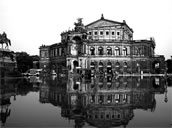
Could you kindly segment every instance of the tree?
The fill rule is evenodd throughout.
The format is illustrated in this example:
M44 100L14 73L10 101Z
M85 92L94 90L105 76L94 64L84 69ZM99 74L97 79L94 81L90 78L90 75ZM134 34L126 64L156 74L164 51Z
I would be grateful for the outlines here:
M172 73L172 60L170 59L169 58L166 62L167 66L167 73Z
M4 31L3 34L0 34L0 43L2 46L3 49L3 44L7 44L6 45L7 48L10 44L11 47L11 43L10 39L7 38L7 35Z
M17 67L19 72L25 72L31 68L33 68L33 60L31 56L28 56L30 55L25 52L17 52L16 55Z

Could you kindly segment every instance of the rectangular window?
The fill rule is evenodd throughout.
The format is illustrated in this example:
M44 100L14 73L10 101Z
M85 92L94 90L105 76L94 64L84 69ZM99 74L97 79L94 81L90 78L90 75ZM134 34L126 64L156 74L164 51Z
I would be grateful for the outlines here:
M117 35L120 35L120 32L117 32Z
M92 35L92 32L89 32L89 35Z
M114 31L113 30L112 35L115 35Z
M95 30L94 35L97 35L97 31L96 32Z

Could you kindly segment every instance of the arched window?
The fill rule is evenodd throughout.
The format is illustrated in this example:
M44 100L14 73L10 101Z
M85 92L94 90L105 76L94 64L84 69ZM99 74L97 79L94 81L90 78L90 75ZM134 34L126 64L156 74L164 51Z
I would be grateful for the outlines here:
M118 67L120 66L120 63L118 62L116 62L115 66Z
M127 62L124 62L123 68L123 72L125 72L126 74L127 70Z
M120 63L117 61L115 64L115 72L118 73L120 72Z
M115 50L115 55L118 56L120 55L120 51L119 47L116 47Z
M107 67L111 67L112 65L112 64L109 60L107 63Z
M93 47L90 48L91 55L95 55L95 48Z
M125 46L123 49L123 55L126 56L127 54L127 48Z
M101 76L99 78L99 84L98 82L99 88L103 88L103 84L104 78L105 77Z
M107 64L107 73L112 73L112 65L110 61L108 61Z
M99 47L98 50L99 55L103 55L103 47Z
M102 95L100 95L98 99L98 102L101 104L105 103L104 102L104 96Z
M99 64L99 72L102 73L103 73L103 62L100 61Z
M139 74L140 70L140 64L138 62L136 65L136 72L138 72Z
M123 94L123 102L127 102L127 94Z
M95 62L92 61L90 64L91 69L95 69Z
M79 88L79 85L76 83L74 83L73 89L76 90L80 89Z
M124 67L127 67L127 62L124 62Z
M103 62L100 61L99 63L99 67L103 67Z
M91 79L91 88L94 88L95 87L95 83L94 79Z
M107 47L107 55L112 55L112 48L111 47Z
M81 37L77 36L74 36L73 39L72 39L74 43L80 43L81 41Z
M108 95L107 99L107 103L111 103L112 101L112 95Z
M95 95L92 95L90 101L92 103L96 102L95 101Z
M120 98L119 94L115 94L115 102L118 103L120 102Z

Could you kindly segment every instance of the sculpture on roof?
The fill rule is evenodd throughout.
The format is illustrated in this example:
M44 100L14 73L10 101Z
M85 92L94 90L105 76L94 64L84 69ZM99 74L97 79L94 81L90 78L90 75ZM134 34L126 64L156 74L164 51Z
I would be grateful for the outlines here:
M84 26L82 22L82 18L78 18L77 21L79 22L75 23L77 22L74 23L75 27L75 31L78 32L85 32Z
M73 24L75 24L75 26L83 26L82 19L84 18L77 18L78 22Z

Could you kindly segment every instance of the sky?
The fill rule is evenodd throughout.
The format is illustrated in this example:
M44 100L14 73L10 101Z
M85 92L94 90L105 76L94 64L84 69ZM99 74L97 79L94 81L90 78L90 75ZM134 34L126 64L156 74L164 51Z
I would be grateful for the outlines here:
M0 0L0 33L6 32L8 37L11 41L11 47L9 48L15 52L19 52L24 51L31 55L39 55L39 48L42 44L46 45L50 45L61 41L60 33L73 28L77 18L83 18L84 25L86 25L101 18L101 14L103 14L105 19L121 22L125 20L128 25L134 30L134 35L133 33L134 40L141 39L147 39L154 36L156 42L155 55L164 55L167 60L172 56L172 13L172 0Z

